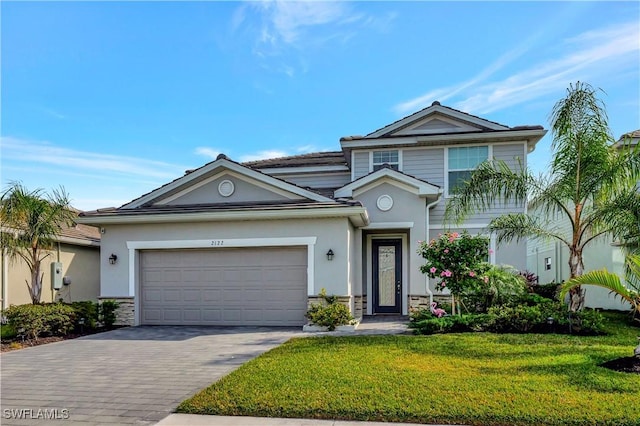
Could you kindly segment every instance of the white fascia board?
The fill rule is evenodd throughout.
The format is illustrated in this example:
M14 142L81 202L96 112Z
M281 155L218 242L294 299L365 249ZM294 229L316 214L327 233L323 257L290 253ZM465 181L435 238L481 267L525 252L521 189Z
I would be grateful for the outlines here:
M515 130L509 131L479 133L457 134L433 135L412 136L384 138L380 139L361 139L349 141L342 141L341 143L344 148L360 148L375 147L416 144L433 142L439 145L447 145L447 142L481 141L492 142L499 142L502 140L506 142L517 142L526 141L531 145L536 143L546 134L547 130Z
M176 213L100 216L80 217L77 223L102 225L113 224L161 223L208 222L255 220L270 220L304 218L316 218L347 217L355 226L364 226L370 222L365 208L355 206L340 208L315 208L284 210L237 210L221 212Z
M122 209L131 209L139 207L152 200L160 197L165 194L218 168L225 168L238 173L268 184L278 188L315 201L332 201L331 199L288 183L225 159L219 159L189 174L183 176L175 181L153 191L137 200L123 206Z
M412 123L419 121L428 116L435 113L439 113L443 116L465 121L471 123L484 127L496 130L507 130L507 127L476 117L438 105L433 105L418 113L410 115L399 121L383 128L368 136L370 138L376 138Z
M347 166L343 165L333 165L329 166L315 166L293 167L265 168L258 168L257 170L270 175L291 174L324 173L322 172L349 172L350 170Z
M382 183L388 179L397 181L415 189L417 194L421 196L436 195L440 194L443 191L438 187L421 181L406 175L387 168L383 168L356 181L352 182L337 190L336 190L334 194L336 198L345 197L352 197L354 192L359 189L366 187L378 180Z
M100 242L98 241L81 239L77 238L62 236L56 238L56 241L62 243L81 246L100 247Z
M395 229L409 229L414 227L414 222L376 222L362 228L366 230Z
M172 249L195 248L220 248L257 247L276 246L280 247L289 246L303 246L316 244L317 237L274 237L272 238L257 238L225 239L187 240L167 240L145 241L127 241L126 245L128 249L148 250L149 249Z

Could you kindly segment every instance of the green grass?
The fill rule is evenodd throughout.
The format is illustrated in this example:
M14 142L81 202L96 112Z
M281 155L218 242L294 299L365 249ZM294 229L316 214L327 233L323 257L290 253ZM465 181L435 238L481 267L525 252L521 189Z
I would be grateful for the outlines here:
M17 333L13 327L11 325L7 324L3 324L1 325L0 326L0 336L1 340L7 340L12 339L16 337Z
M640 425L640 375L620 373L596 366L602 362L631 354L640 330L626 325L619 316L609 315L608 335L588 337L557 335L529 335L473 333L424 336L382 336L320 337L294 339L248 363L180 405L178 412L206 414L444 423L486 425Z

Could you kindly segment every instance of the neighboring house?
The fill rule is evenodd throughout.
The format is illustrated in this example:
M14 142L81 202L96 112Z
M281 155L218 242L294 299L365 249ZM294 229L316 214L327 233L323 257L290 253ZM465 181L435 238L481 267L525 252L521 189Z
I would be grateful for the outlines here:
M82 213L80 222L102 227L101 297L116 299L129 308L133 324L304 325L308 303L315 300L322 287L348 305L355 317L377 314L407 314L411 307L427 306L434 293L433 286L419 269L425 260L416 253L420 242L435 237L448 228L442 219L449 193L483 160L496 158L518 167L546 132L541 126L510 127L434 103L431 106L366 135L341 138L341 150L250 162L241 164L223 156L120 207ZM515 243L495 248L490 260L525 269L526 245ZM481 233L492 217L510 211L523 211L524 207L512 205L475 215L454 230Z
M66 302L86 300L97 301L100 287L100 234L98 228L77 223L74 227L65 227L57 238L54 249L49 251L49 256L42 262L43 286L41 297L41 302L48 302L62 300ZM11 305L30 304L31 298L26 282L30 282L30 270L24 261L20 258L11 259L5 254L1 258L1 287L2 309L6 308ZM52 270L58 282L66 277L66 281L71 284L62 284L58 290L53 288ZM52 263L58 263L52 268ZM2 232L9 232L3 228Z
M555 282L560 283L568 279L570 275L568 260L569 253L567 248L562 244L553 240L545 240L529 239L527 246L527 269L538 275L540 284ZM583 254L585 272L604 268L623 277L624 273L624 254L620 247L609 237L604 237L589 244ZM629 306L607 290L603 288L592 286L583 286L585 290L585 306L595 308L628 310ZM623 135L617 142L616 147L625 144L637 145L640 140L640 129ZM568 220L562 215L558 215L555 219L559 227L563 227L568 230L570 226ZM531 214L537 214L533 210Z

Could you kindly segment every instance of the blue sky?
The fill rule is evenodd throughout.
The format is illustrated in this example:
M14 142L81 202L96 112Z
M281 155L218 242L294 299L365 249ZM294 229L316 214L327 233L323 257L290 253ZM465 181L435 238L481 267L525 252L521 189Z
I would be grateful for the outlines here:
M511 126L539 123L547 128L549 112L571 82L582 80L602 89L614 136L640 128L640 4L636 2L347 2L311 3L285 2L60 2L1 2L1 186L19 179L31 189L63 186L80 209L118 206L183 174L184 170L205 164L221 152L238 161L326 150L338 150L340 136L368 133L436 101ZM528 160L535 171L544 171L550 157L550 136L546 136Z

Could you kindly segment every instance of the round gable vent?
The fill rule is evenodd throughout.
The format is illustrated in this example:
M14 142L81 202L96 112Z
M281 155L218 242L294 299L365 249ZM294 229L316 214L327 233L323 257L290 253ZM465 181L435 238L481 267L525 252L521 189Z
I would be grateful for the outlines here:
M234 193L235 187L232 181L228 180L223 180L218 186L218 191L220 195L224 197L228 197L232 195Z
M379 210L384 211L389 211L393 206L393 201L392 196L384 194L386 195L381 195L377 200L377 206Z

